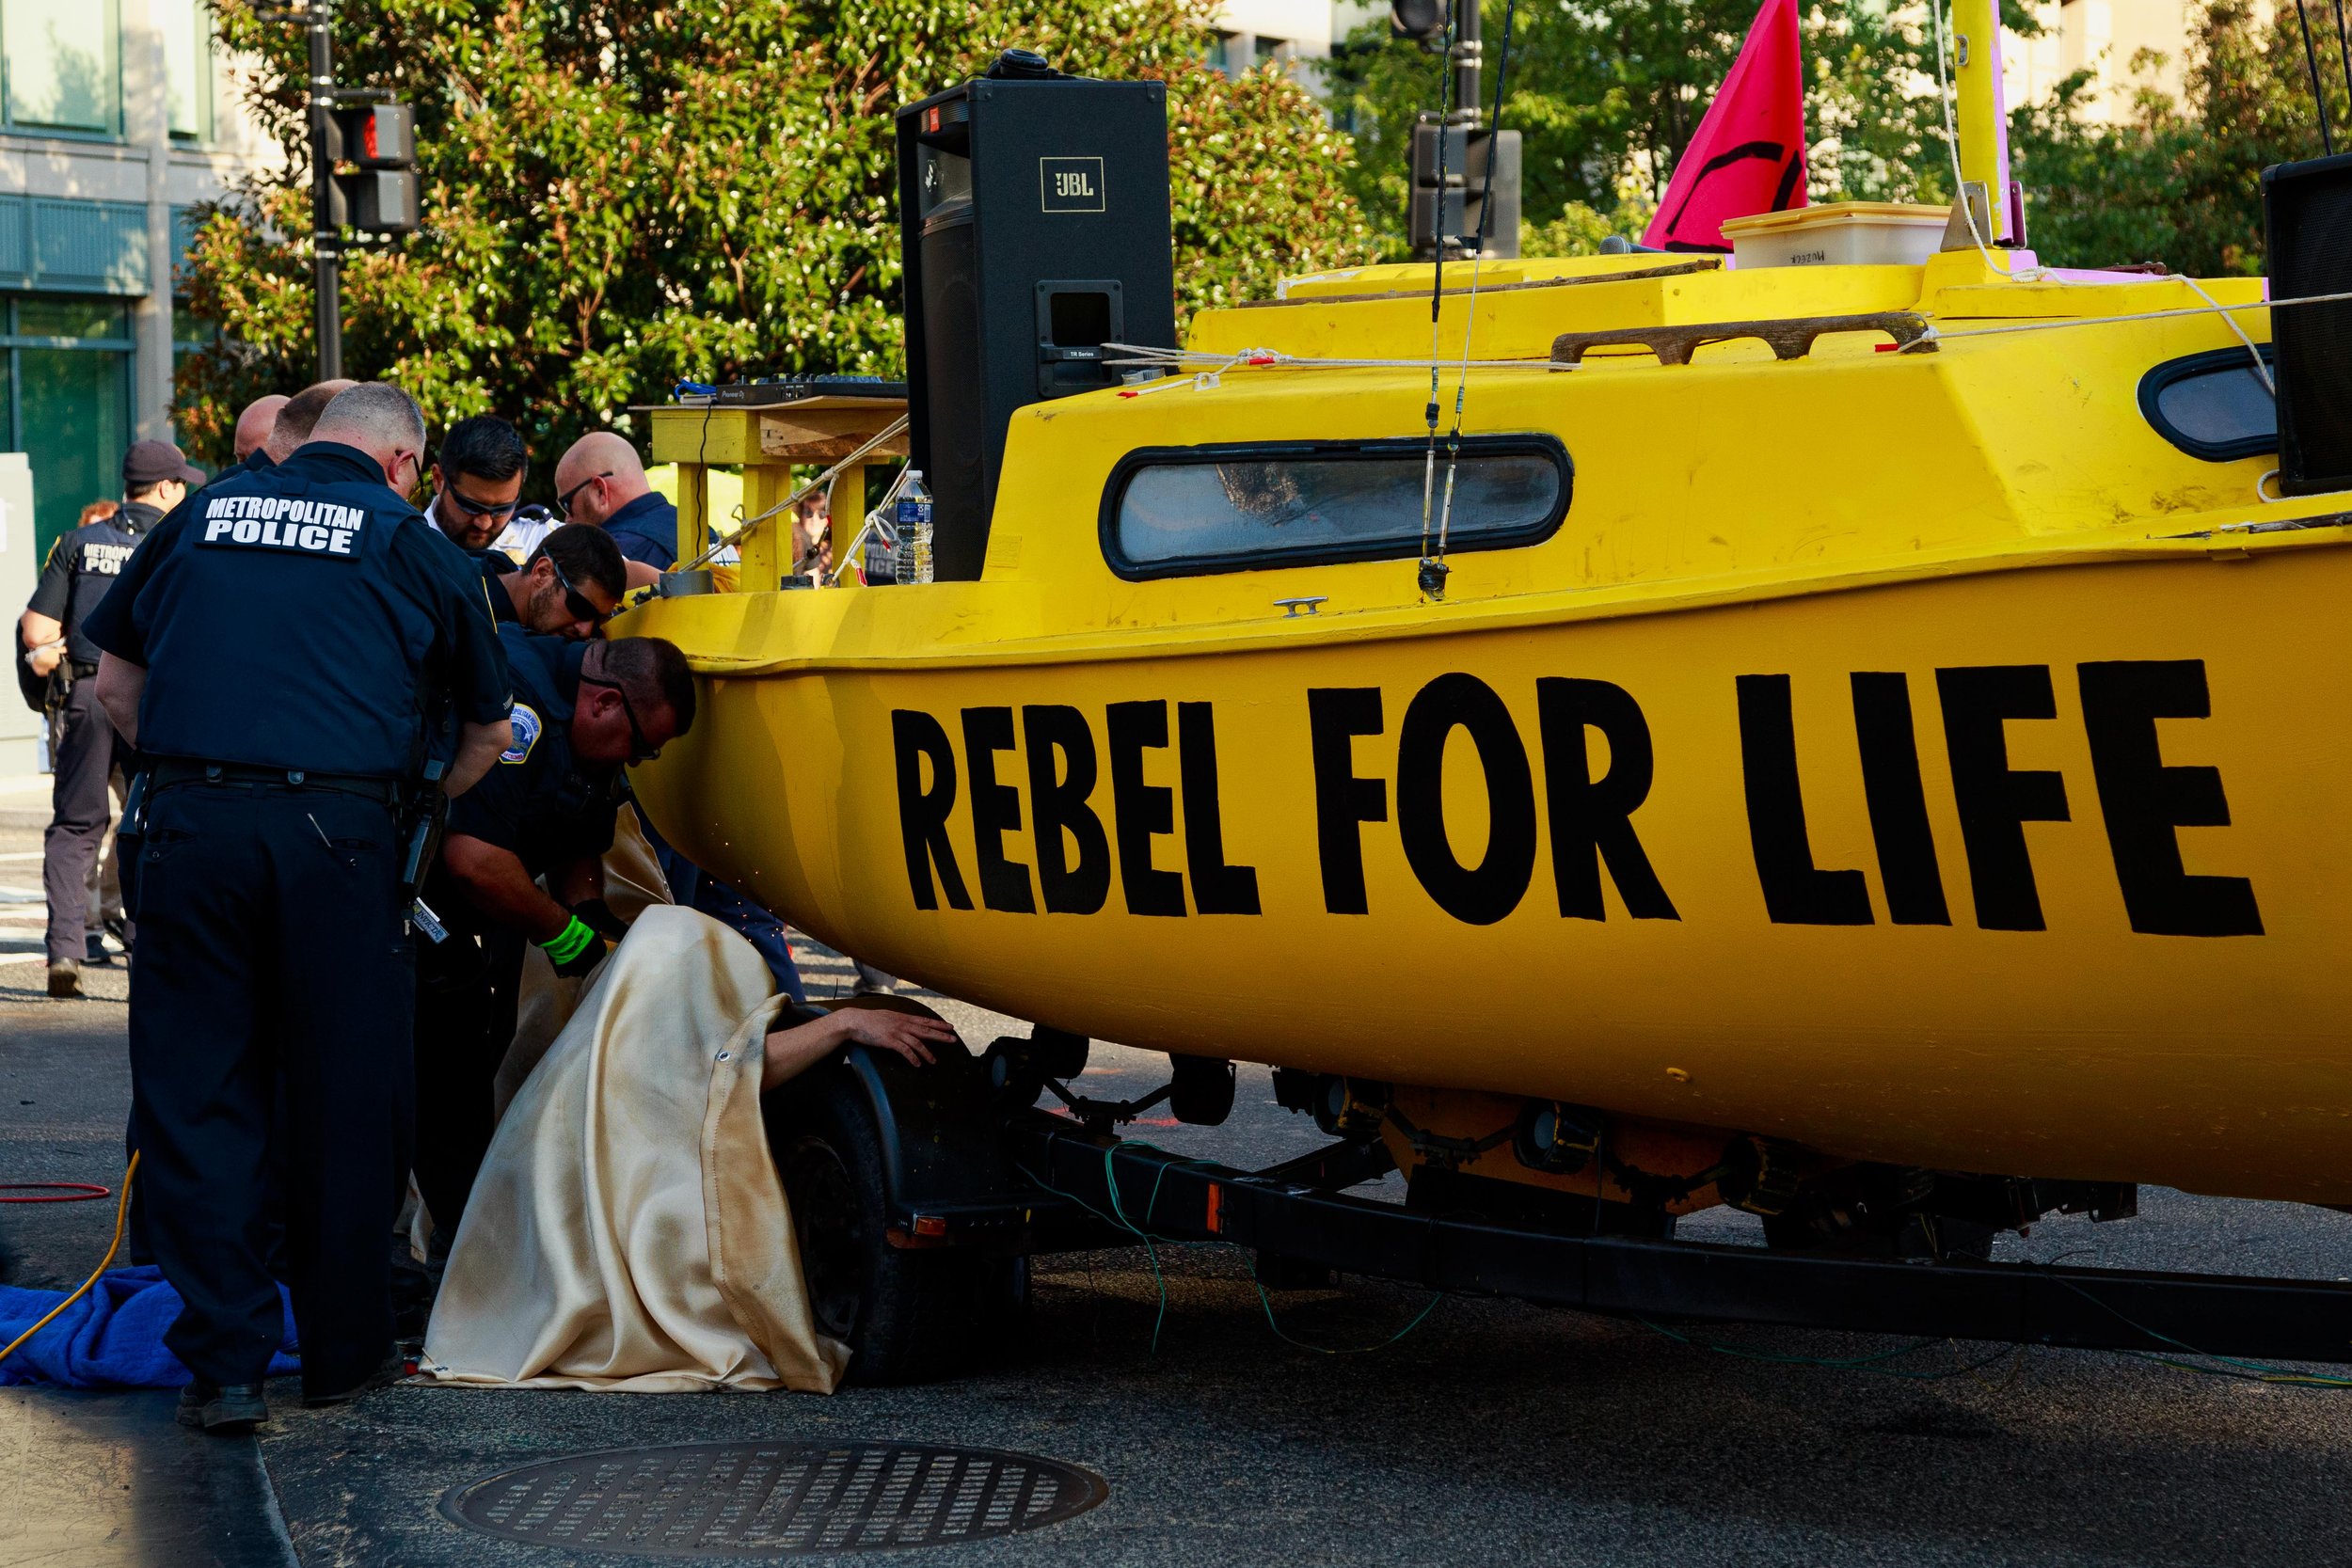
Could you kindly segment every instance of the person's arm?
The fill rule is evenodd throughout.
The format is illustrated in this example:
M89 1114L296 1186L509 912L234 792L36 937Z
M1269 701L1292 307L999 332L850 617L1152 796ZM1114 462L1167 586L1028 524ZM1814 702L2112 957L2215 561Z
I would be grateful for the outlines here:
M519 931L536 943L553 940L568 927L573 917L567 908L537 886L518 856L501 847L462 833L451 832L443 838L441 861L474 910L500 927Z
M766 1036L761 1083L762 1092L772 1089L818 1063L842 1046L853 1042L893 1052L915 1067L931 1065L935 1059L932 1047L955 1043L959 1037L949 1025L931 1016L881 1008L843 1007L816 1022L778 1031Z
M121 740L134 747L137 745L139 707L147 676L147 668L102 649L97 676L97 700Z
M20 634L27 665L36 675L45 676L53 673L64 656L63 625L55 618L28 609L20 619Z
M494 722L463 722L456 752L441 786L445 795L453 800L469 792L486 773L512 743L511 721L501 718Z

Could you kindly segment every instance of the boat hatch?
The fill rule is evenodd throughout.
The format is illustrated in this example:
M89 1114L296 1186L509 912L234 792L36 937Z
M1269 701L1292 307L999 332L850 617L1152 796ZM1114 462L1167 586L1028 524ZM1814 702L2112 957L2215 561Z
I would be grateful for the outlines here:
M2279 441L2277 400L2256 374L2251 356L2243 347L2202 352L2157 364L2142 377L2138 389L2139 407L2150 425L2183 451L2207 461L2228 462L2278 451ZM2265 365L2273 363L2273 346L2265 342L2259 347Z
M1463 436L1452 463L1440 442L1431 493L1430 446L1426 438L1238 444L1136 450L1120 460L1105 487L1101 518L1102 546L1112 570L1130 580L1302 564L1415 557L1434 543L1451 470L1452 499L1445 544L1454 551L1524 546L1543 542L1560 527L1569 502L1574 467L1563 445L1547 435Z

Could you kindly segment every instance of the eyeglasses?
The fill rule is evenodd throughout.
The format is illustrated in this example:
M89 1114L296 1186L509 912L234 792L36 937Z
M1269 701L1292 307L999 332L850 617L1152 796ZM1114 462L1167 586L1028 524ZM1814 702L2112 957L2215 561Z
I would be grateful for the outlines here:
M602 625L615 610L598 610L590 600L577 589L551 554L541 556L549 566L564 593L566 609L574 620Z
M628 762L633 767L658 758L661 748L648 743L625 689L616 683L582 674L579 678L580 684L599 687L613 690L619 698L631 734L631 751Z
M444 483L441 493L445 499L454 503L457 508L471 516L502 519L511 517L520 506L519 500L498 503L484 503L473 500L461 494L453 483Z
M609 470L589 476L558 497L556 506L557 512L568 520L570 516L570 509L573 499L590 484L613 477L613 472Z

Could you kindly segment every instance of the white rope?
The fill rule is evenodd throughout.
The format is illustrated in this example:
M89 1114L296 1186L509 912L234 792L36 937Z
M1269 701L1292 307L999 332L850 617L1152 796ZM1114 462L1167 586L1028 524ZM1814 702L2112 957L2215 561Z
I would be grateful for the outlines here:
M1940 332L1897 350L1898 354L1912 352L1927 341L1948 343L1982 337L2220 315L2227 318L2240 311L2284 309L2304 306L2352 302L2352 291L2326 294L2205 307L2099 316L2043 319L1959 332ZM2178 277L2148 279L2152 282L2188 281Z
M2255 374L2267 392L2276 400L2277 392L2275 382L2255 342L2244 329L2197 280L2185 275L2179 275L2182 281L2217 311L2222 311L2224 322L2238 338L2252 358Z

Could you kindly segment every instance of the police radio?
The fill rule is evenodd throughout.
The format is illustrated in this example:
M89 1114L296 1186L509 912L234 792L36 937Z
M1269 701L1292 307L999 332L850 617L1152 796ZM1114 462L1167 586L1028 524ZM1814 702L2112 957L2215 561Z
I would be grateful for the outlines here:
M402 852L398 885L399 898L413 924L437 944L446 937L446 929L421 898L422 887L429 875L447 819L449 800L440 786L448 766L442 758L427 758L421 770L419 784L410 793L402 815Z

